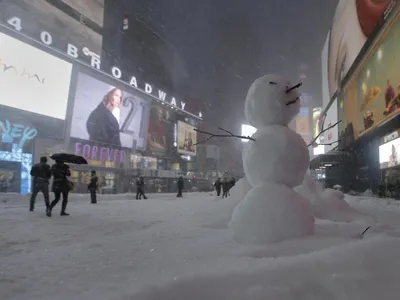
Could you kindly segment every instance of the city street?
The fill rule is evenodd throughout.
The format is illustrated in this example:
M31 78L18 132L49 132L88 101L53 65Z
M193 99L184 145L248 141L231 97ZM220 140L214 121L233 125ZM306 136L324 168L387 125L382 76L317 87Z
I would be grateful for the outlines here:
M208 193L186 194L181 200L172 195L150 195L148 200L138 201L127 195L100 196L98 205L91 205L87 196L72 195L68 209L71 217L60 217L56 206L51 220L45 216L42 198L38 197L38 203L35 212L28 212L28 199L21 196L2 195L0 207L0 292L3 299L165 299L186 299L191 295L191 299L261 299L261 295L289 299L346 299L377 299L378 292L385 299L393 299L393 291L400 292L400 287L392 281L397 280L400 264L397 258L400 247L399 231L400 227L400 209L393 203L375 204L378 199L350 197L349 201L357 208L374 216L377 221L362 241L356 237L367 225L361 222L337 223L319 220L317 236L266 246L247 246L235 244L227 227L235 201L231 199L220 199ZM148 294L147 287L159 284L160 290L153 288Z

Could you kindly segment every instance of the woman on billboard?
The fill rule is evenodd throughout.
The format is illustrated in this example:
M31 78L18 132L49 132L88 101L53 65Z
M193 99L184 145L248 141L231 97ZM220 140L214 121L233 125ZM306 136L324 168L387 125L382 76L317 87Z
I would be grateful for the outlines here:
M388 167L392 167L396 166L398 162L398 158L397 151L394 145L392 143L391 150L391 155L389 156L389 160Z
M95 141L100 143L116 145L117 146L121 146L120 131L120 114L122 103L122 90L118 88L112 87L108 93L104 97L100 104L92 111L88 118L86 125L88 134L91 141Z

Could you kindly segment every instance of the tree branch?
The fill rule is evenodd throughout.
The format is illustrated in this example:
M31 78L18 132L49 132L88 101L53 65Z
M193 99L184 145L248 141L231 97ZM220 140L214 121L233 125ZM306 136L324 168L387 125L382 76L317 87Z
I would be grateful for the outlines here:
M196 144L193 145L197 145L205 142L215 137L225 138L229 138L233 137L236 138L245 139L253 141L255 141L255 139L250 137L251 136L244 136L236 135L231 132L220 127L218 129L228 134L216 134L201 130L197 129L194 129L194 131L208 135L209 135L206 139L196 143Z

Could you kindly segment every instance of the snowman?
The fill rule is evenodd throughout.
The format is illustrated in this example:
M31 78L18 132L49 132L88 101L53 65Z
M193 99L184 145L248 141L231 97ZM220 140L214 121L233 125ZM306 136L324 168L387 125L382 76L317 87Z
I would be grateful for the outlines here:
M234 233L235 239L241 243L270 243L312 235L315 229L315 221L312 209L309 201L297 192L293 188L302 184L310 162L308 147L300 135L288 128L288 125L298 113L300 109L300 94L298 90L299 85L294 85L284 78L276 75L266 75L256 80L251 86L248 92L245 103L245 114L249 124L257 129L256 133L251 137L255 140L247 142L243 153L243 165L246 178L251 188L244 198L236 207L232 215L229 227Z

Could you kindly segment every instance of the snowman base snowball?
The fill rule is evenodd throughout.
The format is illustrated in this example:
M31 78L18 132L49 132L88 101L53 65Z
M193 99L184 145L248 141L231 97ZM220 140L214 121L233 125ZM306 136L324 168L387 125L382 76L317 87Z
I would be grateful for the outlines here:
M279 242L287 239L298 238L314 234L315 226L315 222L313 214L308 201L293 190L284 185L273 183L270 183L251 189L244 199L239 203L235 209L228 227L234 232L234 238L238 243L253 244L263 244Z

